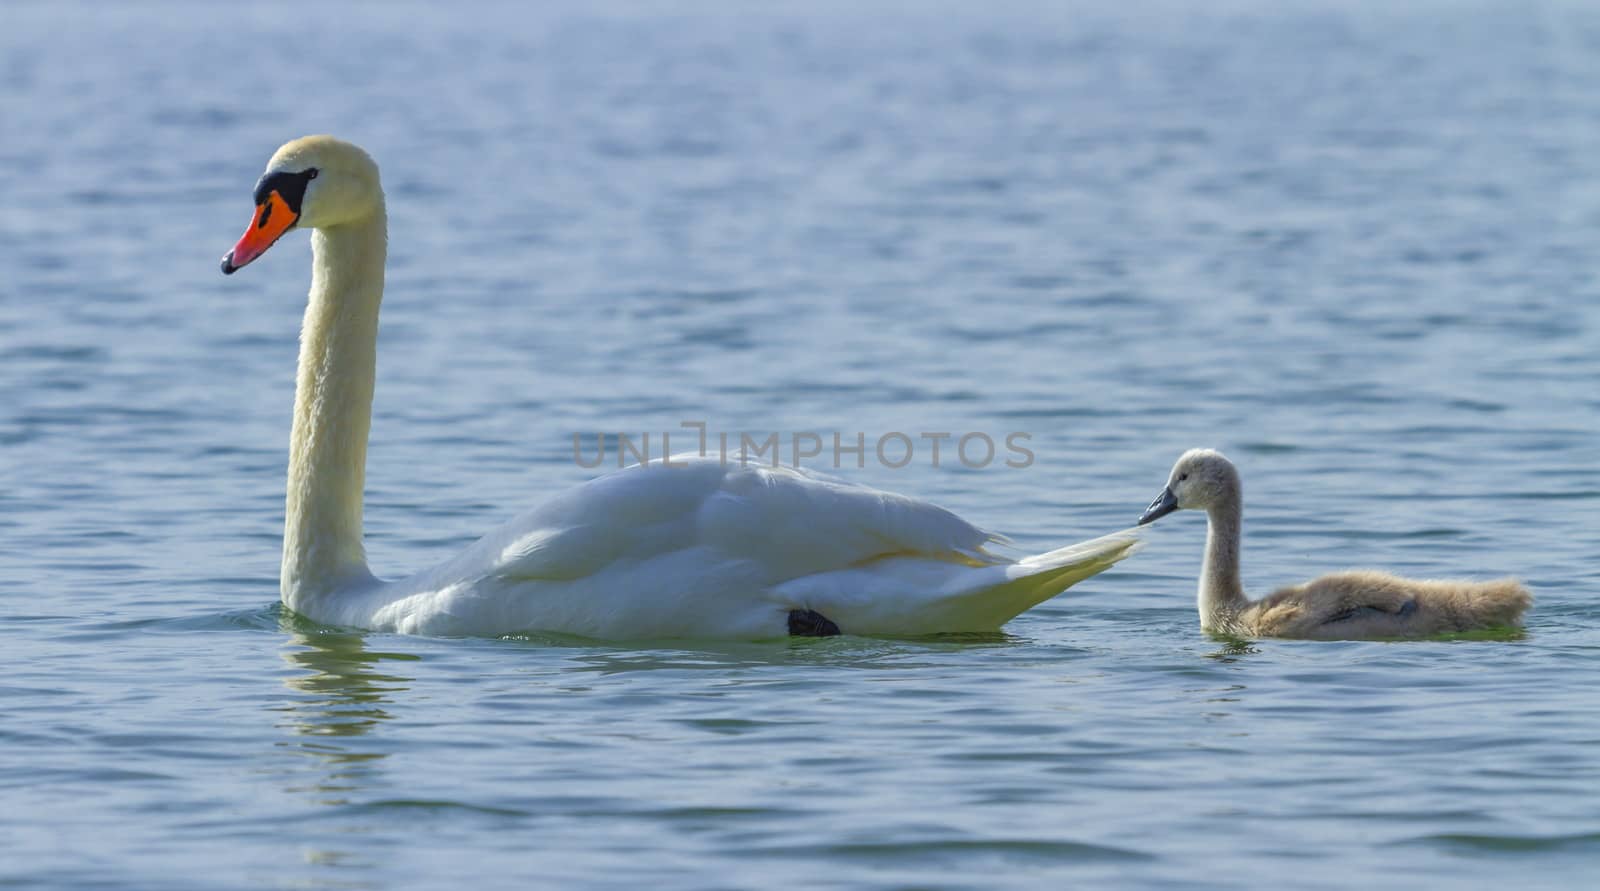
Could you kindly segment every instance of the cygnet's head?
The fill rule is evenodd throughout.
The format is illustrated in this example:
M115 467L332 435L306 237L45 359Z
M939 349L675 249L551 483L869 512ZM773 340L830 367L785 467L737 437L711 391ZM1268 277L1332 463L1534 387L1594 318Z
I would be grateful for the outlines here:
M230 274L256 259L293 227L328 228L366 218L383 206L377 166L366 152L355 145L329 136L305 136L285 144L273 155L254 191L255 213L249 228L220 264L223 274Z
M1209 449L1193 449L1183 454L1173 467L1166 487L1139 519L1138 524L1145 525L1179 509L1207 509L1225 499L1238 497L1240 482L1235 466L1219 452Z

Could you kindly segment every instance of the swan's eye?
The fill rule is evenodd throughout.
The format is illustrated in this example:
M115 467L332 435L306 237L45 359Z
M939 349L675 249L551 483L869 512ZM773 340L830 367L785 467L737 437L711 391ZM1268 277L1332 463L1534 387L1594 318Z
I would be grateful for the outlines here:
M1180 482L1185 481L1189 478L1189 474L1183 473L1178 478Z
M319 171L317 168L308 168L305 172L305 176L308 181L317 178Z

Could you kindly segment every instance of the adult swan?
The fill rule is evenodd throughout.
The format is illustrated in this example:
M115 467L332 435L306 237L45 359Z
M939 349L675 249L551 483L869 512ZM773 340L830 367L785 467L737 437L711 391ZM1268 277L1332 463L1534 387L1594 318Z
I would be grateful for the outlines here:
M407 633L475 636L546 630L602 639L772 637L838 634L904 635L996 629L1014 616L1127 557L1138 545L1131 533L1120 533L1014 562L985 550L996 538L933 504L790 469L693 458L633 467L581 484L491 533L441 565L404 580L382 581L368 570L362 540L363 484L375 373L376 334L386 255L386 214L377 166L361 148L323 135L291 141L275 152L255 190L255 218L220 267L229 275L253 261L293 227L312 228L312 281L301 341L288 474L281 596L287 608L323 624Z

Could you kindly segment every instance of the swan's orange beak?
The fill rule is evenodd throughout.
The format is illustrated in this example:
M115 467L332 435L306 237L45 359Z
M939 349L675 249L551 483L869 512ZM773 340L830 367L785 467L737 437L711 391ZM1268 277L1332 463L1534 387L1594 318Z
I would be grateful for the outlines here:
M276 189L272 190L257 207L251 224L232 250L221 260L221 271L225 274L230 274L254 261L295 225L298 216Z

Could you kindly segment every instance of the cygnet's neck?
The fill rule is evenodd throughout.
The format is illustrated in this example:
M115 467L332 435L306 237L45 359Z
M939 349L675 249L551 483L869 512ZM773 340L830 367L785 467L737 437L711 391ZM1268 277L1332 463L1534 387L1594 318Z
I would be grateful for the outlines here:
M1202 627L1208 630L1229 631L1238 615L1249 603L1242 587L1239 564L1242 517L1241 493L1236 485L1208 508L1208 534L1198 593L1198 604Z
M375 374L376 343L386 255L386 215L381 201L373 213L356 221L312 232L313 278L302 330L289 461L284 546L280 582L283 601L297 612L315 614L315 601L349 585L370 581L362 541L364 476Z

